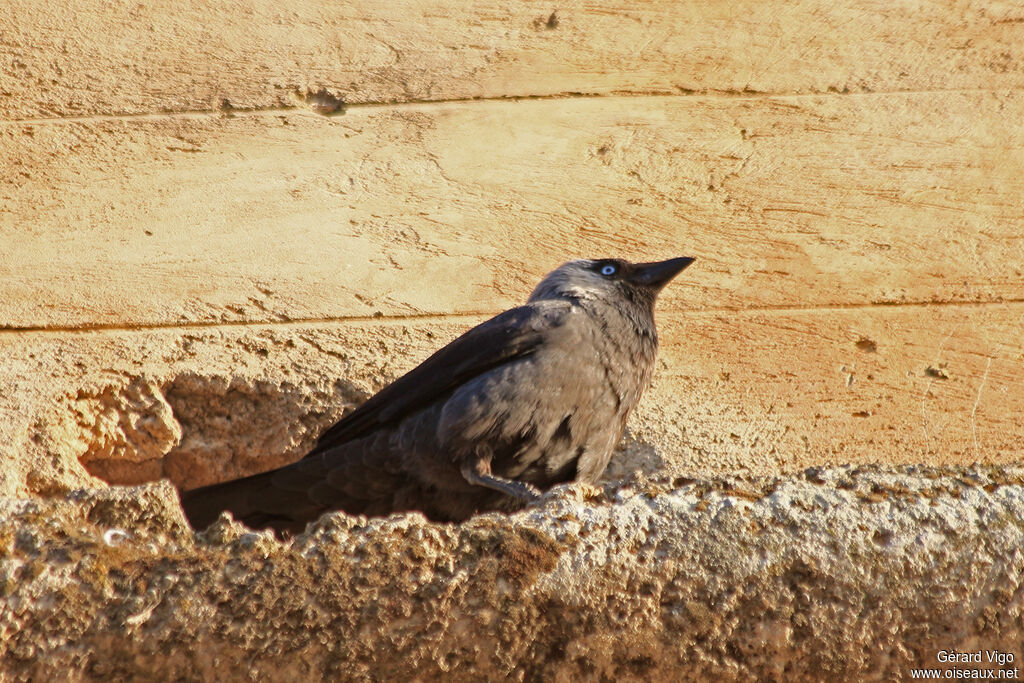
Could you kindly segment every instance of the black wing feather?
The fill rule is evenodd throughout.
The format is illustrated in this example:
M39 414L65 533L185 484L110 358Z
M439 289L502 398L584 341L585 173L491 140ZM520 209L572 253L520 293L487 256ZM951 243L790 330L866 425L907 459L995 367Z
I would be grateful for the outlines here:
M545 333L563 323L573 304L565 301L539 301L509 310L471 329L432 355L421 364L383 389L323 433L307 458L366 435L379 427L397 422L448 393L472 378L505 363L532 353L543 340Z

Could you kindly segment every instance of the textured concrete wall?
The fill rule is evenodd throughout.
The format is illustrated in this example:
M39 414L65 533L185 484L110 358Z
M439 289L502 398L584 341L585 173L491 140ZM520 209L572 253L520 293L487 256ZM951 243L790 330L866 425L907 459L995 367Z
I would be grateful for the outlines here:
M844 468L785 479L647 482L613 492L564 490L522 514L481 516L461 525L433 525L416 513L372 520L331 513L290 544L222 522L196 538L184 523L173 487L165 483L144 488L82 491L67 500L0 502L2 661L11 678L83 680L574 680L896 680L910 677L911 667L939 667L939 650L996 651L1020 657L1024 631L1024 490L1020 470L896 471ZM978 670L1013 669L985 663Z

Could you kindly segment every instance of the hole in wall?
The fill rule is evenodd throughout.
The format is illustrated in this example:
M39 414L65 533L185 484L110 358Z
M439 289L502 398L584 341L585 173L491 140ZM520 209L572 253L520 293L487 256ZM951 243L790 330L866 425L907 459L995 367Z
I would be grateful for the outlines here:
M167 477L179 487L187 489L276 467L296 459L309 449L323 428L369 396L350 382L341 379L328 382L297 382L189 372L162 379L142 377L125 378L94 390L83 390L69 398L53 442L65 445L90 473L112 484L135 484Z

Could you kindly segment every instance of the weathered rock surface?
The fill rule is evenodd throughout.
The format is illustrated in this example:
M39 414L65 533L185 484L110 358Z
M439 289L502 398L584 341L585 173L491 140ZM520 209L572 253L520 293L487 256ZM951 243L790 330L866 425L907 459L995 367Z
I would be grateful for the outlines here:
M514 516L485 515L461 525L433 525L416 513L370 520L333 513L287 543L223 519L204 533L192 534L183 520L174 489L165 482L132 488L85 489L52 499L2 499L0 512L0 667L14 680L267 680L356 679L401 680L685 680L698 677L725 680L819 680L835 677L882 680L907 677L911 666L934 666L939 649L1020 651L1024 634L1024 473L1021 469L846 468L811 470L790 478L634 481L618 489L559 488L536 506Z

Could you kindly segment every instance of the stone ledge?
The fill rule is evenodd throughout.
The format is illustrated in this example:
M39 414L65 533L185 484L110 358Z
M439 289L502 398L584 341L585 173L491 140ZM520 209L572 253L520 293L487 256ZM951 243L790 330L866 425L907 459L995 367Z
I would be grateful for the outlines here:
M655 481L635 480L617 488L559 487L536 506L513 516L485 515L461 525L431 524L415 513L375 520L328 514L300 536L284 542L224 519L202 534L188 530L170 484L75 491L61 499L0 499L0 668L16 679L257 679L261 680L340 679L684 680L693 678L818 680L826 676L891 679L907 676L911 666L935 666L939 649L1019 651L1024 632L1024 470L991 468L843 468L811 469L795 477Z

